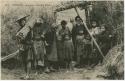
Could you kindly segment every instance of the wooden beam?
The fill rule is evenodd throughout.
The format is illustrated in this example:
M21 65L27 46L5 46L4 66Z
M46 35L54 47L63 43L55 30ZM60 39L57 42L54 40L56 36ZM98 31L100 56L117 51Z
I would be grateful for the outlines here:
M97 48L99 52L104 59L106 61L105 57L102 52L98 44L93 36L90 32L85 22L82 20L85 27L93 41ZM75 6L75 10L78 16L80 16L78 11L76 7ZM81 19L82 19L82 18L81 17Z
M82 8L85 8L86 4L88 4L88 2L86 1L77 1L79 2L73 1L71 1L68 3L58 5L58 8L54 11L58 12L70 9L76 7L74 6L81 7L82 5Z
M4 57L0 59L2 60L0 61L6 61L8 59L12 58L18 54L19 54L19 50L17 50L17 51Z

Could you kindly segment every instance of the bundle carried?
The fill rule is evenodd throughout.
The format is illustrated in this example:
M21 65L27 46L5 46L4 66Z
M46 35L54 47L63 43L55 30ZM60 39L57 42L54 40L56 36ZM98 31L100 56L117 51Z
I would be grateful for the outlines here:
M27 35L31 28L33 28L34 25L36 20L35 21L36 17L34 15L26 24L18 33L17 31L16 37L20 37L18 38L24 39Z

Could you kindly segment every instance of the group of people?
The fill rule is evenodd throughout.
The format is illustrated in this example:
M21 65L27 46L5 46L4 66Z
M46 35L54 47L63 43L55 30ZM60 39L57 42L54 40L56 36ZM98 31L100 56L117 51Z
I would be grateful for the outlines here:
M21 55L23 63L25 68L26 74L26 78L29 78L29 74L32 68L35 68L37 74L39 71L38 67L40 66L45 67L45 72L55 71L55 67L57 69L64 68L68 69L73 70L74 67L82 67L90 65L88 66L93 66L97 64L102 61L103 58L102 57L99 53L99 52L92 40L90 34L94 37L96 41L102 50L102 51L105 55L106 53L110 47L110 44L112 35L109 34L111 33L106 31L106 27L103 25L99 27L98 28L97 23L96 21L92 21L91 27L89 27L89 34L85 27L82 20L79 16L76 16L74 22L71 22L72 26L72 28L71 30L68 26L68 22L64 20L61 21L60 25L53 24L47 29L43 19L41 18L37 18L37 19L33 27L34 28L31 28L29 27L30 30L27 35L26 38L23 39L17 38L20 51L20 55ZM26 24L26 16L16 20L22 29ZM46 31L45 29L46 27Z

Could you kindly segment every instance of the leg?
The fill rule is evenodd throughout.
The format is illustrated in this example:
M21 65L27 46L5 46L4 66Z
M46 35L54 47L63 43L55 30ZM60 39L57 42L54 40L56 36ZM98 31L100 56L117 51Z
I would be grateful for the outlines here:
M48 73L50 72L50 68L49 70L50 64L48 60L46 60L45 63L45 72Z
M51 71L49 70L50 62L48 60L47 56L44 56L45 60L44 62L45 64L44 63L45 67L45 73L49 73Z
M79 66L80 62L80 56L77 56L77 63Z
M90 66L90 59L91 61L90 57L91 53L92 53L92 49L91 44L88 44L87 51L87 65Z
M27 74L27 57L26 53L27 51L26 50L20 53L22 53L22 61L25 73Z
M27 79L31 78L29 76L31 69L31 61L29 61L28 63L27 61L26 69L27 67L26 75L26 79Z
M69 70L69 63L70 62L66 61L66 67L67 73Z
M49 66L50 71L54 72L55 70L56 72L55 68L56 66L54 62L51 61L50 64L50 68ZM54 66L55 66L55 67L54 67Z
M39 74L38 73L38 60L35 60L35 65L34 63L35 67L35 75Z
M26 61L23 61L24 66L24 70L27 74L27 65Z

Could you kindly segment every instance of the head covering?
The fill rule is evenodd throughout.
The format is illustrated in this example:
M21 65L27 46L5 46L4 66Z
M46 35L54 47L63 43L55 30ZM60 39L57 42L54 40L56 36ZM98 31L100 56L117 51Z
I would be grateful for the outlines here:
M21 15L17 18L16 22L17 22L24 19L29 16L31 15L27 15L23 16L25 15Z
M76 16L75 18L75 22L78 18L82 21L82 20L80 16Z
M62 20L61 23L61 25L66 25L68 23L64 20Z

